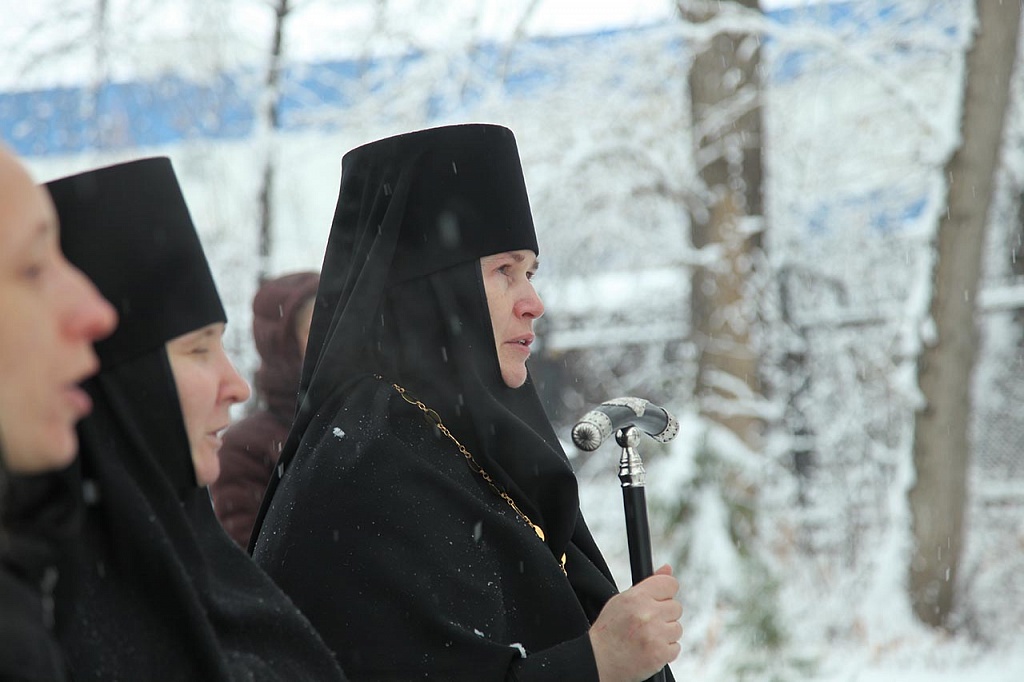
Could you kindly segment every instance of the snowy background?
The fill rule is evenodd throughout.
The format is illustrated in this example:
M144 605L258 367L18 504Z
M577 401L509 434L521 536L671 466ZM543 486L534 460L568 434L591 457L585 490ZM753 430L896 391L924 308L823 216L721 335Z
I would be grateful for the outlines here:
M757 453L698 414L692 400L696 354L688 338L690 267L703 256L690 246L686 196L695 183L687 77L695 31L676 17L671 3L545 0L340 2L297 0L285 26L280 89L264 87L275 19L269 3L256 0L127 1L51 0L31 4L2 0L5 54L0 70L0 136L23 155L40 181L127 159L166 154L174 161L230 313L229 345L244 372L254 369L249 307L260 267L272 274L319 267L334 208L343 152L368 140L430 125L469 121L501 122L517 134L542 247L543 270L535 281L548 308L536 370L562 434L593 404L618 395L639 395L662 403L680 418L683 431L668 447L644 442L656 563L671 562L683 583L685 646L673 669L680 680L954 681L1015 682L1024 679L1024 427L1018 417L1024 384L1021 344L1018 205L1024 190L1024 125L1018 76L992 212L981 297L983 346L973 388L973 451L966 549L958 579L958 608L950 631L934 632L915 621L906 593L913 414L918 396L914 360L931 286L928 279L937 220L945 210L943 166L958 144L965 56L976 18L968 0L860 0L838 3L763 3L766 243L773 296L764 302L765 343L777 384L790 383L790 404L767 401L762 407L774 428ZM586 457L567 445L581 478L584 510L623 587L630 581L613 444ZM272 251L260 259L258 197L266 161L275 164ZM280 124L271 127L262 108L273 95L282 95ZM782 360L796 347L804 361L795 369Z

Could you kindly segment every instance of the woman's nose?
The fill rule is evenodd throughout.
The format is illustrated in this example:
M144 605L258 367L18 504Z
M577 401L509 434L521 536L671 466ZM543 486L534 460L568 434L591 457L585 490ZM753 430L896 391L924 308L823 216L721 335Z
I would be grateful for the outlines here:
M91 342L105 338L115 329L117 322L117 313L113 306L102 297L91 281L79 270L65 261L61 266L67 268L67 294L63 300L67 303L65 320L67 332L73 337Z
M223 384L223 390L222 394L224 398L232 403L242 403L249 399L251 392L249 385L245 380L238 372L229 358L225 354L226 374Z
M529 292L521 299L517 305L517 311L519 316L534 319L540 318L544 314L545 310L543 303L532 284L528 284Z

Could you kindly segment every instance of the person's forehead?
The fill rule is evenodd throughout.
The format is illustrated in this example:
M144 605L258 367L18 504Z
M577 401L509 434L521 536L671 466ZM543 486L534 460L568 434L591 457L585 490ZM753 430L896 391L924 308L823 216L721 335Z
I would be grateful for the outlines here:
M510 258L518 262L528 261L534 264L539 263L537 256L531 251L527 249L513 251L501 252L483 257L486 260L494 260L504 258Z
M226 324L222 322L215 322L204 326L184 333L168 341L168 343L177 345L182 344L187 344L192 342L205 340L211 338L218 338L222 337L226 329Z
M41 192L32 179L28 171L20 160L7 148L0 144L0 194L7 196L27 191L31 188Z
M0 148L0 234L12 249L38 241L48 239L56 229L56 217L46 193L34 183L22 165L9 153Z

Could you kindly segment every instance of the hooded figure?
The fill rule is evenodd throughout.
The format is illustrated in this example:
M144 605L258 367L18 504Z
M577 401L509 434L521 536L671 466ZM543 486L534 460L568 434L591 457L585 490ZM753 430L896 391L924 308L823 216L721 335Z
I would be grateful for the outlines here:
M51 182L47 185L63 224L62 243L69 260L84 271L120 312L118 331L95 346L101 362L100 374L86 383L95 411L78 425L82 490L86 506L81 548L68 564L57 593L57 635L75 680L343 680L331 654L296 608L225 534L214 517L207 490L197 485L198 462L184 395L178 390L167 343L226 319L214 282L169 160L156 158L118 165Z
M598 668L587 631L616 590L609 571L581 515L575 477L524 368L532 333L524 331L497 351L488 300L487 278L512 273L503 266L483 272L481 257L504 253L516 274L516 288L534 272L514 259L536 256L538 247L517 148L511 130L491 125L462 125L420 131L374 142L351 151L343 159L340 195L325 256L300 389L300 409L254 528L254 557L308 616L354 680L598 680ZM531 286L524 291L523 331L544 311ZM504 377L503 352L518 354L523 377L513 388Z
M248 547L251 530L265 490L278 460L295 415L297 394L302 365L305 337L308 333L309 319L319 280L316 272L297 272L270 279L262 284L253 300L253 335L262 363L254 378L258 401L257 409L226 431L219 454L222 473L210 489L218 519L231 537L242 547Z

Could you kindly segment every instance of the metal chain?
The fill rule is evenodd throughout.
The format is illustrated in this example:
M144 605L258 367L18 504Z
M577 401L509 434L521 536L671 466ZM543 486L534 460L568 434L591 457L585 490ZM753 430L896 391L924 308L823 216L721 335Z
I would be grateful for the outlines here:
M461 444L443 423L437 412L427 406L421 401L410 397L404 387L392 382L392 387L397 391L404 401L417 407L431 420L441 433L454 443L472 471L480 475L498 496L505 501L508 505L526 524L532 528L541 541L546 542L546 537L542 528L531 520L518 506L508 493L501 489L493 479L479 464L465 446ZM560 561L561 570L565 573L566 556L563 552ZM378 380L384 377L377 376Z

